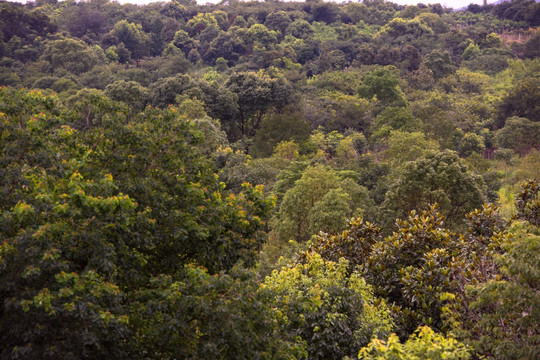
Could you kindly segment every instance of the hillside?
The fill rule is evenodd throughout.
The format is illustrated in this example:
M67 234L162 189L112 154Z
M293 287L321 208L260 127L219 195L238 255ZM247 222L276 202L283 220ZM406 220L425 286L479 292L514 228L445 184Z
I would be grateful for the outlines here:
M378 0L359 3L226 1L215 5L198 5L192 0L177 0L140 6L103 0L65 1L41 0L23 5L0 1L0 359L438 359L537 359L540 355L540 222L539 213L540 151L540 4L532 0L517 0L455 11L436 5L403 6Z

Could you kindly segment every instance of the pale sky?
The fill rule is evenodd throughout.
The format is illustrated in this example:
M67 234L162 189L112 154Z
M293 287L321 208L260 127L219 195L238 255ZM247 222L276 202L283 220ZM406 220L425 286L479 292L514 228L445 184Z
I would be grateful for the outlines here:
M450 8L458 9L466 6L472 3L481 5L483 2L483 0L394 0L390 2L392 2L403 5L415 5L419 3L431 4L432 3L439 3L444 6ZM116 0L120 3L145 4L157 1L155 0ZM216 3L221 0L196 0L199 4L212 3ZM27 1L25 0L7 0L10 1L24 3ZM494 2L494 0L488 0L488 4ZM168 0L163 0L164 3Z

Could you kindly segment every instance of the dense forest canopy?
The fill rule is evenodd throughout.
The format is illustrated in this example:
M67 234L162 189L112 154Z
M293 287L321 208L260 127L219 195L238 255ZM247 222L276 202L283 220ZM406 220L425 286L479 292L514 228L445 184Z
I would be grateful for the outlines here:
M405 6L380 0L340 3L319 1L289 2L224 1L200 6L193 0L158 2L140 6L106 0L72 1L39 0L25 4L0 2L0 359L537 359L540 355L540 39L540 4L532 0L514 0L484 6L472 4L457 12L438 4Z

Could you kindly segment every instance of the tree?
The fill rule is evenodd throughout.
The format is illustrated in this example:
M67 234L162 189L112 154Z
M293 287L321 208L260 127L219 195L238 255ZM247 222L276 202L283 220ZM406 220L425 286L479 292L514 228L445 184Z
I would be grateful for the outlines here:
M213 26L217 27L218 25L216 18L212 14L208 13L199 13L188 21L186 25L191 36L194 36L199 34L207 28Z
M149 36L143 30L140 24L131 23L126 20L121 20L115 24L111 33L117 38L119 43L123 43L130 52L134 59L139 59L148 54L148 47L150 40Z
M175 34L173 39L171 43L178 48L183 51L183 53L187 56L191 50L195 49L196 45L195 41L191 38L187 32L183 30L178 30Z
M269 29L265 26L261 24L254 24L246 31L246 36L250 43L254 43L257 42L266 47L268 47L278 42L277 35L275 31Z
M91 36L101 35L108 30L107 27L107 18L105 14L97 9L93 9L85 4L80 4L77 6L69 6L64 9L59 19L62 22L64 22L68 30L72 36L80 38L86 35Z
M484 141L483 137L479 135L472 133L466 133L462 139L459 152L462 157L467 157L474 153L478 154L482 154L485 148Z
M530 58L532 59L540 56L540 31L537 30L529 40L525 43L524 52L525 57Z
M392 131L411 132L422 130L422 124L421 120L413 116L411 112L408 108L400 107L387 107L374 119L373 130L373 138L384 138L389 136Z
M3 3L0 8L0 37L3 42L7 43L15 37L23 41L24 44L31 43L37 37L45 37L51 33L55 33L57 29L57 25L46 15L38 11L32 11L20 4L7 3Z
M454 227L460 224L467 213L476 208L481 207L485 199L485 192L483 180L478 176L471 174L454 152L446 150L442 152L431 152L425 156L415 161L407 163L402 171L391 185L383 205L387 215L387 224L392 223L395 218L403 216L413 210L424 208L430 204L439 203L442 214L446 217L449 226Z
M238 96L237 104L238 102L239 115L235 122L235 124L242 136L253 136L260 126L264 114L269 110L273 108L280 108L291 102L292 87L286 79L281 77L272 77L252 72L239 72L230 76L225 86L230 91Z
M307 256L312 253L317 253L326 261L338 262L342 257L348 261L349 271L351 274L357 267L362 265L371 252L373 245L382 239L381 228L372 223L365 221L361 216L350 220L347 227L343 232L335 234L327 233L319 233L316 237L310 244L307 250L299 253L297 262L304 263Z
M388 147L385 153L387 160L393 164L393 168L397 168L398 166L403 165L410 161L414 161L420 158L430 151L437 150L439 145L436 142L427 140L424 134L420 132L406 132L399 130L401 131L391 131L388 140Z
M522 155L524 155L533 148L536 148L540 146L540 122L533 122L525 118L514 116L507 119L503 128L497 131L495 138L498 145L503 148L512 149Z
M295 359L305 358L305 345L286 328L286 319L273 307L274 295L270 289L261 287L254 277L253 272L236 267L229 272L211 275L204 269L187 265L182 270L183 276L176 280L165 277L155 279L153 286L145 294L150 300L146 303L141 303L140 318L133 320L142 322L144 326L138 329L137 337L142 340L135 350L141 352L149 352L161 358L192 358L207 359L211 358L234 359L276 358L281 359Z
M308 21L301 19L297 19L288 26L286 30L286 34L301 39L306 39L310 37L314 32L314 31L311 25Z
M534 122L540 122L540 86L537 80L539 80L532 77L528 77L517 81L514 87L502 98L498 108L498 114L496 118L496 124L497 128L503 128L507 118L514 116L522 117Z
M172 0L163 5L159 12L160 14L173 18L177 20L184 19L189 14L187 9L185 5L181 4L180 1L174 0Z
M286 30L288 26L293 22L287 13L283 11L279 11L271 13L267 16L265 20L264 25L271 30L279 31L283 35L285 35Z
M456 69L451 59L450 55L447 51L443 52L439 50L434 50L425 56L423 60L423 64L432 71L435 81L444 77L455 73Z
M241 133L237 127L236 122L239 116L238 95L227 88L222 84L216 81L206 81L200 80L197 84L198 88L200 88L202 93L201 97L205 104L205 110L211 118L219 119L230 140L235 140L241 137Z
M66 39L62 39L49 42L42 56L42 59L48 62L53 71L59 68L63 68L75 74L80 74L88 71L94 66L103 61L104 55L100 48L96 48L90 47L80 40Z
M233 64L237 62L241 56L245 54L248 50L248 46L242 37L232 32L220 32L218 36L213 39L210 44L207 51L204 55L205 60L209 62L216 61L216 66L219 72L220 71L218 59L221 58L225 60L228 60Z
M311 4L311 13L313 21L320 22L325 22L326 24L330 24L337 20L340 10L336 4L330 3L320 2L316 2Z
M193 82L189 76L180 74L172 77L163 78L151 84L148 90L149 94L149 100L152 105L161 107L163 108L169 105L174 104L176 100L176 96L181 94L194 86Z
M187 262L203 266L211 273L228 270L240 261L253 267L258 249L265 238L266 221L274 201L262 195L262 188L245 184L237 196L228 196L207 161L196 151L200 136L191 123L179 117L174 108L163 111L153 108L129 118L125 107L97 95L88 95L84 109L91 105L99 121L78 130L72 126L83 116L74 108L66 108L56 98L36 91L4 89L0 91L1 143L0 149L2 196L0 203L0 234L3 240L0 246L0 335L2 343L1 358L29 357L46 359L101 358L113 355L118 358L132 358L140 355L135 346L141 339L133 336L145 325L138 321L146 317L147 293L155 277L169 277L175 281L182 281L180 271Z
M400 336L405 337L409 335L420 325L428 325L439 331L445 330L444 313L454 288L450 277L451 269L451 261L456 248L456 242L451 232L443 227L443 217L436 205L420 212L412 211L406 220L397 220L398 228L392 235L372 245L370 254L364 261L362 273L368 283L373 284L376 295L387 299L396 318Z
M338 181L335 172L321 167L309 168L302 174L300 179L295 183L293 188L289 189L285 194L275 221L274 229L282 241L287 241L291 239L305 241L311 236L309 215L311 210L320 199L331 189L336 187Z
M462 343L451 337L446 337L436 333L428 326L424 326L418 328L414 334L403 344L399 342L399 338L393 333L386 342L376 339L372 340L368 346L361 349L359 355L359 359L396 360L423 359L467 360L471 358L470 350Z
M343 189L339 188L337 189L333 189L326 193L313 207L310 212L310 228L312 233L316 233L320 231L328 233L335 233L343 229L347 222L347 218L350 214L350 210L349 203L351 199L350 195L346 193Z
M139 112L143 110L146 104L148 96L148 90L140 85L138 82L132 81L128 81L120 80L108 85L105 90L105 95L106 95L113 100L125 102L128 105L136 112Z
M294 177L292 186L285 192L278 212L273 219L275 233L284 242L292 239L296 241L306 241L312 235L322 230L340 231L344 229L347 219L369 210L372 204L366 189L350 177L356 178L357 174L351 171L338 172L322 166L308 167L302 174L300 178ZM276 184L278 190L282 185ZM333 196L327 194L331 192Z
M358 89L358 94L362 97L370 100L375 96L380 101L385 104L390 104L403 105L406 101L404 95L399 86L399 78L388 68L380 68L366 75L363 80L363 84Z
M282 114L274 113L265 115L262 121L260 128L253 139L253 145L249 148L249 153L257 157L266 157L271 155L275 147L280 143L284 141L294 140L300 143L306 141L309 136L310 128L302 113L289 111L285 110Z
M533 225L539 227L540 225L540 203L539 188L538 180L532 180L522 184L521 189L516 200L516 206L517 210L515 217L529 222Z
M405 20L400 17L393 19L381 28L380 34L385 35L391 36L395 38L402 36L409 35L416 37L421 36L425 34L429 34L433 32L430 28L423 24L417 19L413 20Z
M341 359L345 356L355 356L360 348L365 345L374 337L378 338L385 337L393 325L383 300L379 302L372 294L371 289L358 273L348 274L348 262L342 258L339 262L324 261L317 253L307 255L305 264L299 264L290 268L284 268L280 271L275 270L264 282L263 289L270 289L274 295L274 306L287 320L287 329L292 335L300 337L305 343L309 359Z
M537 265L540 261L540 237L532 232L526 231L516 226L512 231L515 238L505 246L507 250L497 261L502 273L502 279L488 281L469 290L469 294L474 297L474 301L470 306L481 314L474 325L475 333L480 335L473 340L477 351L489 358L506 359L532 359L540 356L540 308L539 287L540 273Z

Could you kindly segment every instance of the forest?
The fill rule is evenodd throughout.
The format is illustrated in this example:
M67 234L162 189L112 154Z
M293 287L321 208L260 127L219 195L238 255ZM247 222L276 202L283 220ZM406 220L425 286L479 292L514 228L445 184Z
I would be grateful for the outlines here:
M175 0L144 5L121 4L113 0L39 0L22 4L0 1L0 359L153 359L378 360L465 359L529 360L540 359L540 2L515 0L451 10L439 4L404 6L381 0L336 3L314 0L301 2L224 0L217 4L198 5L194 0Z

